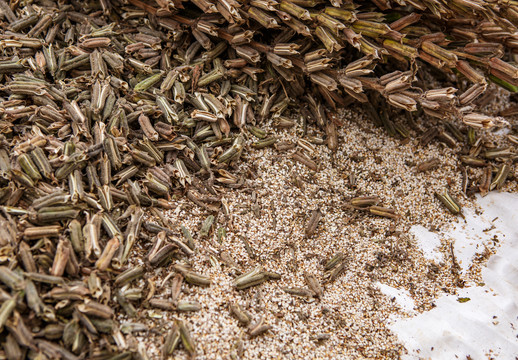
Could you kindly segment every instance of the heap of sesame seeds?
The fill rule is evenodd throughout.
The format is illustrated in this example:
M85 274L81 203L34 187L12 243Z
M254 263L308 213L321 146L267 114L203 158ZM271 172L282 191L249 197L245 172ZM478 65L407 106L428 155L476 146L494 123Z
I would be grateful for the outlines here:
M201 303L202 311L180 315L151 308L141 311L149 330L136 338L147 344L158 359L166 332L173 326L173 319L183 318L197 342L197 356L201 359L230 358L264 359L289 358L344 359L352 358L395 359L406 351L387 327L390 316L407 314L393 300L380 293L377 283L407 290L414 300L416 312L432 309L434 300L443 293L455 294L457 287L480 282L479 271L485 261L477 261L467 274L461 275L451 251L452 239L441 239L442 262L436 262L425 257L407 230L417 223L432 231L445 230L459 219L446 211L434 196L435 192L447 186L463 206L473 206L472 202L462 191L462 176L456 151L437 141L422 147L417 137L410 140L391 137L365 119L367 115L357 110L343 110L338 117L342 124L338 135L341 146L335 154L324 146L315 146L313 151L301 150L318 165L318 172L291 160L291 154L299 149L280 151L270 148L252 152L238 170L252 175L242 190L226 192L224 196L230 215L217 217L208 237L198 237L199 231L208 214L184 201L166 215L169 220L190 228L199 250L190 261L195 271L209 275L213 281L210 288L183 287L181 298ZM235 276L259 265L267 271L281 274L280 280L266 282L257 287L236 291L231 284ZM397 220L374 216L350 207L350 200L359 196L377 196L383 204L394 209L400 216ZM230 304L238 304L250 315L252 323L262 321L272 327L261 336L256 338L230 313ZM321 297L296 297L282 289L306 287L305 274L312 274L324 285ZM154 295L168 300L171 295L170 281L164 281L171 269L165 268L146 276L148 282L162 285ZM324 269L327 261L338 253L344 254L346 265L344 271L332 281L326 282ZM440 166L425 173L416 171L416 164L433 157L440 159ZM306 236L306 227L314 209L322 214L314 235ZM296 129L280 132L280 142L298 143L299 135ZM503 189L517 191L514 174ZM417 127L429 126L429 120L418 119ZM503 141L487 132L480 136ZM225 236L219 236L218 228L226 228ZM496 245L488 244L490 255ZM181 349L177 355L187 356Z

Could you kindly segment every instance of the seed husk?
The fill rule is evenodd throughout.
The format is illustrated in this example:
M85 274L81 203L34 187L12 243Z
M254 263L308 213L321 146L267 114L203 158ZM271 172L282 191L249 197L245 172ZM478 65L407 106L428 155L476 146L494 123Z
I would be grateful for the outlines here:
M13 290L19 290L23 289L24 285L23 282L24 280L22 276L8 268L4 266L0 266L0 281L6 285L8 287Z
M4 301L0 307L0 330L2 330L8 319L11 315L15 308L16 304L16 297L13 297L9 299L5 301Z
M315 232L321 219L322 215L321 211L318 209L312 211L305 230L306 236L308 238L312 236Z
M177 321L177 327L178 325L181 340L184 347L191 357L194 357L196 354L196 345L190 334L190 332L184 322L180 321Z
M186 281L191 284L201 286L210 286L211 282L211 281L210 277L200 274L199 274L188 269L181 265L175 265L175 270L176 270L182 274L185 280Z
M315 294L311 289L298 287L283 287L282 290L287 293L295 296L309 298L315 296Z
M137 314L137 312L133 305L129 302L127 298L121 290L122 289L117 289L115 292L116 297L119 304L127 315L132 318L134 318Z
M261 335L272 329L272 326L264 322L264 318L262 317L256 324L252 325L249 329L249 333L251 337L253 337Z
M201 308L201 304L195 301L179 301L177 305L176 306L176 310L181 311L188 312L193 311L195 312L200 310Z
M343 261L345 257L343 253L339 252L340 253L335 254L331 259L327 261L324 267L324 271L328 271L332 269L338 265L339 263Z
M347 264L347 260L340 260L336 265L336 266L328 270L326 274L326 277L329 282L331 282L335 280L344 272Z
M309 273L305 271L304 274L304 278L306 282L306 283L315 296L320 297L323 295L323 289L320 284L315 275Z
M240 306L239 304L235 303L231 303L229 307L230 307L230 311L237 319L241 324L245 325L245 326L249 324L251 320L251 315Z
M170 330L166 336L163 347L162 348L162 358L165 359L170 355L171 355L181 340L181 337L178 324L175 322L172 329Z
M416 170L419 172L425 172L433 169L438 167L440 164L440 160L436 158L433 158L421 163L416 166Z
M50 225L48 226L34 227L26 228L23 234L24 238L28 240L32 240L41 238L46 237L58 237L61 232L62 228L58 225Z
M360 197L356 197L352 199L351 200L351 205L353 206L362 208L371 206L376 205L380 202L380 199L376 196L364 196Z
M249 287L256 286L268 280L268 277L260 266L257 267L244 274L239 276L233 281L233 285L238 289L245 289Z
M369 212L372 214L393 219L398 219L399 215L395 213L395 211L396 210L388 208L374 205L369 207Z
M144 274L144 267L140 266L136 266L136 267L129 268L125 271L118 275L115 279L114 284L119 286L123 286L129 282L139 278Z
M507 163L503 163L505 164L500 165L494 178L490 185L489 190L500 189L504 184L508 177L511 170L511 166Z

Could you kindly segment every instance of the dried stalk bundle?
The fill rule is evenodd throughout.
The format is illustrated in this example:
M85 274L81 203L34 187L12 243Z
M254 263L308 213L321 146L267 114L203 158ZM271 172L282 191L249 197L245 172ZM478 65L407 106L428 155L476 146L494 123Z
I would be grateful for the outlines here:
M248 149L244 138L254 136L260 139L251 146L257 149L275 145L278 150L292 149L296 145L280 141L260 128L262 121L273 117L278 128L295 126L289 114L295 112L327 133L327 147L337 149L337 125L329 116L328 110L362 101L373 119L392 133L407 137L408 131L392 123L385 111L388 103L409 113L419 111L437 118L458 118L471 127L487 128L502 123L503 119L476 112L476 102L491 81L511 91L518 90L518 67L512 63L518 48L518 6L513 2L502 4L490 1L376 1L360 3L314 0L253 0L245 3L232 0L181 0L11 1L0 0L0 333L10 354L0 348L0 357L87 359L146 357L145 349L138 347L132 333L147 330L137 324L124 327L115 320L114 309L138 318L135 302L143 299L142 290L133 285L146 271L192 255L196 248L189 231L182 227L184 241L157 209L174 207L171 198L182 195L211 214L228 211L220 196L225 188L241 188L245 176L232 167ZM509 174L511 160L517 158L511 148L485 148L472 129L466 138L455 126L445 122L445 131L434 127L422 134L422 145L436 138L449 145L466 140L471 149L462 159L466 165L487 168L480 192L501 188ZM211 286L211 279L177 261L171 302L153 298L153 288L148 296L150 306L179 312L200 310L200 304L178 300L183 281L196 286ZM436 90L416 87L419 68L428 64L445 73L457 74L462 90L450 86ZM162 356L168 357L180 343L191 356L196 356L196 345L185 323L178 320L165 339ZM276 274L257 268L235 279L236 291L280 277ZM134 244L141 239L154 241L144 266L128 267ZM322 290L315 276L308 275L308 288L285 288L285 292L304 297L321 296ZM368 213L397 220L394 210L368 203ZM318 172L318 164L301 152L294 152L291 158ZM256 337L271 329L261 318L247 332ZM341 260L327 269L331 281L345 269L346 262ZM306 236L311 237L319 223L320 211L313 212ZM250 315L236 305L232 310L244 325L251 322ZM460 206L442 194L440 198L453 213L460 213ZM199 235L208 236L215 218L210 214ZM324 141L301 139L297 145L306 150ZM144 221L144 208L161 220L161 225ZM440 165L436 160L418 166L420 173ZM247 250L252 258L254 253L244 238Z

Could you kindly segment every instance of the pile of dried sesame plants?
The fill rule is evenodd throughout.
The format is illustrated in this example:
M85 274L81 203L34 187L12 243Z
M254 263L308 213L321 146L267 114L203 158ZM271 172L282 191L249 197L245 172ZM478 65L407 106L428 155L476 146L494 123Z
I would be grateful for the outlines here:
M405 351L381 322L393 306L362 280L386 278L392 272L408 270L400 280L424 293L423 309L433 300L433 289L462 282L457 274L441 275L441 264L414 275L406 262L416 251L410 241L364 240L374 233L395 237L428 212L420 199L428 194L421 188L405 199L412 178L429 183L436 195L425 206L438 206L428 226L463 213L454 193L470 195L509 186L518 137L512 133L495 137L488 129L498 126L513 129L505 118L518 112L512 105L499 114L487 110L497 94L518 89L518 68L513 64L518 43L518 5L513 2L470 0L447 1L237 0L104 0L98 1L0 0L0 345L0 359L142 359L174 356L211 358L306 358L308 350L318 358L342 356L392 358ZM377 316L371 317L339 307L357 303ZM388 158L398 171L386 167Z

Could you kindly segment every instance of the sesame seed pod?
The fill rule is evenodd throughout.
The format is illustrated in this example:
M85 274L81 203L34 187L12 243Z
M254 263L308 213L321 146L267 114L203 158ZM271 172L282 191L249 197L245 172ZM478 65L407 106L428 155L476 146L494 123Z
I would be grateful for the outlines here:
M273 138L268 138L261 141L256 142L252 144L252 147L256 149L259 149L274 145L278 140L279 139L275 138L271 137Z
M472 82L480 84L485 84L486 82L485 77L470 66L468 62L462 60L458 60L456 64L456 69Z
M16 306L16 296L14 296L9 299L3 302L1 306L0 307L0 330L3 330L4 325L5 325L10 317Z
M0 281L3 283L12 290L16 291L19 290L23 289L24 285L24 279L21 275L5 266L0 266Z
M487 83L482 83L484 84L474 84L463 93L459 96L459 104L462 105L467 105L471 103L484 93L487 88Z
M336 254L325 264L324 269L326 271L328 271L336 267L339 263L343 261L345 257L344 257L343 253L340 252Z
M58 68L57 62L55 54L54 47L51 43L49 46L44 46L42 49L43 55L45 59L46 66L49 72L53 75L57 72Z
M108 136L104 139L103 143L103 147L113 168L116 170L120 169L122 167L122 163L118 147L116 143L114 138L110 136Z
M385 39L383 42L383 47L394 52L406 57L410 59L415 59L418 55L418 50L410 46L402 44L396 41L389 39Z
M329 52L338 51L343 48L338 41L329 31L324 28L320 26L318 26L315 31L315 35L319 38Z
M500 122L496 118L482 114L474 113L465 114L462 118L463 123L470 126L477 128L490 128L494 126L497 122Z
M138 279L142 277L144 273L144 267L140 266L135 266L137 267L131 267L117 276L114 281L114 285L121 287L130 282L136 279Z
M264 323L264 319L265 318L261 317L257 324L254 325L249 328L249 335L252 337L258 336L268 331L272 328L272 326Z
M373 205L377 205L380 201L380 199L376 196L365 196L361 197L356 197L352 199L351 200L351 205L357 207L368 207Z
M421 44L421 48L427 53L440 60L444 61L449 67L453 68L458 60L457 56L453 53L449 51L444 49L437 45L429 41L425 41Z
M406 15L395 21L390 24L390 28L395 31L398 31L419 21L420 20L422 15L414 12L413 13Z
M331 77L322 72L315 72L310 74L310 77L311 81L315 83L324 87L330 91L334 91L337 90L337 82Z
M42 179L42 177L38 169L34 163L29 155L30 154L21 154L18 158L18 162L25 173L29 176L30 176L33 181L37 181Z
M238 56L239 56L251 63L255 63L259 62L260 59L260 55L258 51L248 46L237 46L235 49Z
M435 195L440 201L453 215L457 215L461 213L461 208L457 201L449 194L447 190L445 190L441 193L437 193L436 191Z
M346 21L347 22L354 22L356 19L356 15L352 11L341 8L330 7L326 7L324 10L325 14L326 14L335 18Z
M325 56L327 53L325 49L319 49L312 51L305 54L304 57L304 62L307 63L311 62L312 61L318 60Z
M247 128L250 132L253 135L260 139L264 139L265 138L267 134L266 133L263 129L253 126L248 126Z
M175 111L164 96L157 95L156 98L156 102L158 106L161 110L164 118L169 124L174 124L178 122L179 120L177 112Z
M431 158L433 159L428 160L417 165L416 168L417 172L423 172L431 170L438 167L441 164L439 159L435 158Z
M374 205L369 207L369 212L372 214L379 216L395 219L399 218L399 215L395 214L395 210L388 208Z
M278 21L276 17L270 15L255 7L251 6L248 10L248 14L251 18L255 20L262 26L268 29L272 29L279 28L280 26Z
M310 30L305 24L298 20L294 18L293 18L289 20L283 20L284 24L288 25L291 29L297 32L297 33L307 37L311 36L312 34Z
M198 86L201 87L206 86L216 81L220 80L224 76L224 72L220 69L216 69L202 76L198 81Z
M296 50L300 49L300 45L295 43L279 43L274 46L273 51L275 54L283 56L296 55L300 53Z
M187 312L195 312L200 310L201 308L201 304L195 301L179 301L176 307L177 312L178 311Z
M192 0L193 5L194 4L201 9L204 13L209 14L213 13L217 13L218 11L215 5L211 2L207 0Z
M176 321L173 325L173 327L168 333L165 338L163 347L162 348L162 358L165 359L170 355L171 355L181 340L181 338L178 324Z
M197 351L196 350L196 345L194 341L191 336L189 331L183 321L177 320L176 322L179 329L180 337L182 341L182 343L185 349L190 355L192 358L195 357Z
M279 9L288 13L296 17L301 20L311 20L310 12L302 7L301 7L290 1L282 0L279 5Z
M505 164L500 165L494 178L490 185L489 190L500 189L504 184L507 179L511 169L510 165L507 163L503 163Z
M134 90L135 91L145 91L149 89L159 82L162 78L163 74L164 73L160 72L146 78L135 85Z

